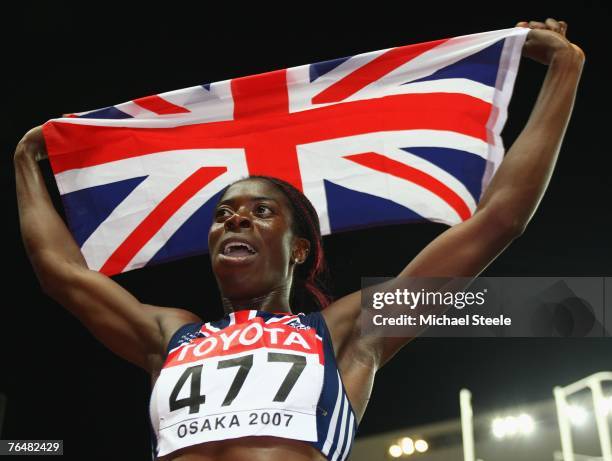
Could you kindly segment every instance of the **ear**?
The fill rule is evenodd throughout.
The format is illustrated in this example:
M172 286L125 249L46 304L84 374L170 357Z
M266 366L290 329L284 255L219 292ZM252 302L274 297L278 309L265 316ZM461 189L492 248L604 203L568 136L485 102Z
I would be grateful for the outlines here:
M310 250L310 243L307 239L300 237L296 237L294 241L293 249L292 254L292 263L297 264L301 264L307 260Z

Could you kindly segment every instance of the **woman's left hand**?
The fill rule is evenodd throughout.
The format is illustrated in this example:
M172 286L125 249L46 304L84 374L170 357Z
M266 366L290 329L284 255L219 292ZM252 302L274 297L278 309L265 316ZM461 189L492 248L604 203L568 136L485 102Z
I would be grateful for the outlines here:
M571 42L566 38L567 26L566 22L548 18L545 22L531 21L523 21L518 23L515 27L523 27L531 29L528 34L523 49L523 55L543 64L548 65L556 54L561 53L565 53L578 58L583 62L585 57L581 48Z

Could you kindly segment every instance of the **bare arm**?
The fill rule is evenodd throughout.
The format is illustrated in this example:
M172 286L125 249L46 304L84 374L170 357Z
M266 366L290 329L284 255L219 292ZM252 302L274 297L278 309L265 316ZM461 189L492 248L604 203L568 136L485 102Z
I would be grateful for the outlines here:
M29 131L17 146L14 158L18 207L22 239L34 270L44 292L68 309L73 314L88 328L91 333L116 354L148 371L155 370L163 356L168 329L185 323L200 320L188 311L143 305L136 298L107 276L88 269L78 246L54 207L47 191L37 160L47 155L40 126Z
M387 288L392 289L406 287L410 277L475 277L485 269L514 239L521 235L537 208L549 183L571 113L584 60L583 52L565 38L566 24L549 19L544 23L519 23L519 26L531 28L522 54L550 66L527 124L508 152L471 218L445 231L421 251L392 282ZM331 304L324 313L327 322L332 327L338 349L349 345L354 354L367 355L377 369L413 338L360 337L360 292L355 292Z

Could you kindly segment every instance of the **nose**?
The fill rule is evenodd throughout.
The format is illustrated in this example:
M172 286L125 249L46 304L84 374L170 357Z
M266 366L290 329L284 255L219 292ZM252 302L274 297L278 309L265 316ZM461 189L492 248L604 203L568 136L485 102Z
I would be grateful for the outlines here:
M245 216L235 212L232 216L225 220L224 225L225 230L236 230L240 228L251 228L251 222L249 218Z

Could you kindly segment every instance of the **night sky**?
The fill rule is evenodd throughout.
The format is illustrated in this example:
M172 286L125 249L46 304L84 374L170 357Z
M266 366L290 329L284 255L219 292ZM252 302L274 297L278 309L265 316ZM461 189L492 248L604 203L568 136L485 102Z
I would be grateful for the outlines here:
M107 351L64 309L42 294L21 243L17 217L12 153L21 136L29 129L63 113L90 110L165 91L391 47L514 26L520 20L555 18L569 22L569 38L584 49L587 57L575 109L549 189L528 228L482 275L489 276L611 276L610 214L609 109L610 10L599 2L574 2L571 7L492 6L484 8L463 4L442 12L441 4L426 11L398 3L378 4L356 11L347 7L342 14L308 4L246 9L236 6L222 10L206 5L143 7L141 11L103 4L91 9L78 9L50 2L20 10L5 19L13 23L3 38L9 64L4 69L9 108L4 111L2 137L5 152L2 199L9 223L5 251L4 315L0 325L3 367L0 372L0 391L9 397L2 439L63 439L70 457L83 457L95 445L94 458L148 459L149 440L147 412L149 384L146 374ZM361 436L458 416L458 390L465 385L473 391L475 411L552 397L552 386L574 381L593 372L612 369L612 339L442 339L420 338L409 344L378 374L370 404L360 428ZM446 228L440 224L412 224L341 233L324 239L332 279L332 293L338 297L359 289L361 276L395 276L425 245ZM222 313L207 255L123 274L114 278L145 303L190 309L210 321ZM544 66L523 59L503 136L508 148L525 123L546 70ZM47 162L41 164L57 206L60 200Z

